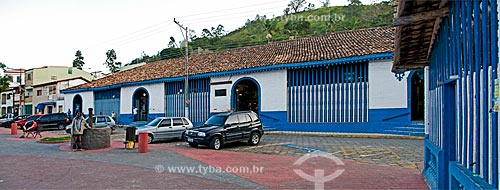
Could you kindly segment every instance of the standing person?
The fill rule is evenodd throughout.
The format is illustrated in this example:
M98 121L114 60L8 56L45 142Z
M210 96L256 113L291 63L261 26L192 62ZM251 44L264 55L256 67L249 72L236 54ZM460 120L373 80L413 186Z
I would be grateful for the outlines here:
M72 110L68 109L67 114L68 118L72 119L70 118L72 118L71 111Z
M116 115L114 111L113 111L111 115L112 119L116 122Z
M138 120L138 116L137 118L138 113L138 109L135 105L133 109L134 121Z
M81 150L82 150L81 141L81 137L83 134L84 129L88 129L90 128L88 124L82 116L83 115L79 112L78 112L72 122L71 128L72 142L73 143L72 147L73 149L73 145L76 145L76 149ZM75 151L75 149L72 150Z

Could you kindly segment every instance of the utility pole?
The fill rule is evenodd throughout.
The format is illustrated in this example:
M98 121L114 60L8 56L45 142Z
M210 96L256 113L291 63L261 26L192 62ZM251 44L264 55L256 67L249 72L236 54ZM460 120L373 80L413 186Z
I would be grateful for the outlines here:
M178 25L180 27L181 31L181 33L183 29L185 33L184 40L185 38L185 86L184 90L185 100L185 117L188 118L189 114L189 94L188 89L189 91L188 84L188 75L189 77L188 67L188 28L182 25L177 21L176 21L174 17L174 23Z

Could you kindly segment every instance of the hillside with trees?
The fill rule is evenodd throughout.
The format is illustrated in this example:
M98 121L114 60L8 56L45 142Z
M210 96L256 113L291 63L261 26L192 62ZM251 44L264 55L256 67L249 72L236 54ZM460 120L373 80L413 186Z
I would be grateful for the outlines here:
M384 1L369 5L364 5L358 0L349 0L350 4L347 6L329 6L329 1L327 0L322 3L321 7L317 8L314 4L308 3L304 0L291 0L287 7L284 8L283 15L270 18L263 16L257 15L252 19L248 19L244 25L238 29L230 32L226 31L223 25L216 26L202 30L199 37L194 30L189 31L189 54L194 55L202 53L206 53L240 47L258 45L273 42L314 36L334 32L344 31L392 25L393 13L394 10L391 1ZM170 41L167 48L162 50L155 55L150 56L145 54L139 58L132 60L129 64L134 64L142 62L152 62L160 60L182 57L184 56L183 40L178 42L171 36Z

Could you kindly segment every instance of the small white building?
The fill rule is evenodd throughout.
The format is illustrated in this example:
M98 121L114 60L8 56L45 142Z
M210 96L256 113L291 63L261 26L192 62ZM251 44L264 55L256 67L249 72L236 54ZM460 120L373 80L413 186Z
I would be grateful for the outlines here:
M271 43L264 45L239 48L213 53L197 55L189 57L189 118L196 124L203 122L212 114L234 110L252 110L258 113L266 130L320 132L367 133L379 133L409 135L423 135L423 96L416 97L410 95L424 87L420 72L408 72L396 78L391 72L394 42L394 30L390 27L375 28L335 33L308 38ZM147 121L159 116L185 116L184 81L184 58L154 62L82 85L64 91L65 106L75 111L86 111L93 107L96 113L103 112L104 114L119 113L119 122L126 124L136 121ZM138 115L133 117L133 108L138 107Z

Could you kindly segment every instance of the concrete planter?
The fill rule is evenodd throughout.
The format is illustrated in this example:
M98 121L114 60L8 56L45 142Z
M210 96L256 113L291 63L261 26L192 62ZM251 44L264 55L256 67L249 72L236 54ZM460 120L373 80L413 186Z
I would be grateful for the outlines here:
M84 132L82 136L82 148L88 150L92 150L96 149L107 148L111 146L111 136L110 138L111 133L111 129L109 128L91 128L93 129L88 129L84 130Z

